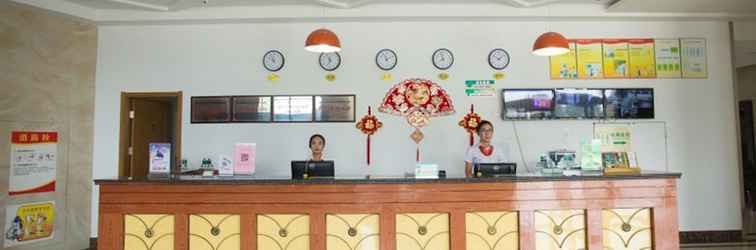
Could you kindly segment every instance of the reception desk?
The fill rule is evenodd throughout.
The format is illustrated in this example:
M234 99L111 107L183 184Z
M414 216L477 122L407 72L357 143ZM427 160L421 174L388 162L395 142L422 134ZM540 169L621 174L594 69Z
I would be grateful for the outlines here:
M119 179L104 179L94 181L100 186L98 250L126 249L181 250L185 249L300 250L380 249L385 250L462 250L521 249L525 250L564 249L679 249L676 190L677 173L643 172L636 175L614 176L562 176L533 174L494 178L451 178L441 179L379 178L291 180L287 179L172 177L137 180Z

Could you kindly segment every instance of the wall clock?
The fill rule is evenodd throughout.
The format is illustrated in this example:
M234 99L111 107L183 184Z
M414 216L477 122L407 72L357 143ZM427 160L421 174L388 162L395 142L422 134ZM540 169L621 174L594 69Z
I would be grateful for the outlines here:
M280 51L276 50L271 50L267 52L266 52L263 57L263 65L267 70L272 72L276 72L282 69L285 63L285 59L283 54Z
M444 48L440 48L435 51L432 56L432 60L433 64L437 69L441 70L445 70L449 69L453 65L454 59L452 52L448 49Z
M509 65L510 61L510 57L507 51L503 49L499 48L496 48L491 51L488 56L488 62L490 66L494 69L498 70L502 70L504 69Z
M321 53L319 57L319 63L321 67L322 68L327 71L333 71L337 69L340 65L341 63L341 57L339 53L338 52L335 52L331 53Z
M389 49L381 49L381 50L377 52L375 59L376 65L381 69L386 71L391 70L397 66L398 60L396 53L393 50Z

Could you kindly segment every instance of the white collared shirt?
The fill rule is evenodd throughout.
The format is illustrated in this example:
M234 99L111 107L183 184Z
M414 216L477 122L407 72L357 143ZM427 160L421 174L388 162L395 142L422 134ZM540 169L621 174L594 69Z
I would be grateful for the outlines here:
M465 156L465 162L473 164L474 163L491 163L512 162L512 159L509 155L508 149L499 145L493 145L493 152L488 156L484 155L479 148L480 144L481 143L477 143L467 149Z

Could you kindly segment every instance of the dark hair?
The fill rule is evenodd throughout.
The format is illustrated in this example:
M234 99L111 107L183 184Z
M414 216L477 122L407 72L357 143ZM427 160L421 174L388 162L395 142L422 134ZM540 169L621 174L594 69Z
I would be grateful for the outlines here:
M320 134L314 134L310 137L308 147L312 147L313 141L315 138L319 138L323 141L323 145L324 147L326 143L326 139Z
M476 132L479 134L480 134L482 126L485 125L489 125L493 131L493 126L491 122L486 120L481 120L476 128Z

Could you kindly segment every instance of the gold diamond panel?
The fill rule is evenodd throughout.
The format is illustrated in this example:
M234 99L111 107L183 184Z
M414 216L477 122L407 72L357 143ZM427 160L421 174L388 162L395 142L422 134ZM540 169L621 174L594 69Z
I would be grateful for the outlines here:
M510 212L476 212L466 213L465 217L466 225L466 250L491 250L514 249L518 249L518 217L517 212Z
M543 250L568 250L585 249L586 245L585 214L584 210L535 210L535 217L536 241L536 249Z
M326 217L327 229L326 227L327 247L328 250L375 250L379 249L379 227L380 223L378 214L327 214Z
M449 238L449 213L406 213L406 214L396 214L396 240L397 250L448 250L450 245Z
M652 249L651 208L639 208L637 209L606 209L602 210L603 237L603 243L605 249L620 250Z
M192 214L189 218L189 250L236 250L240 249L240 216L232 214Z
M310 229L309 215L303 214L259 214L257 217L257 249L263 250L309 250L310 243L309 236L309 227Z
M174 230L174 216L166 214L126 214L124 217L124 250L174 250L174 240L173 236Z

